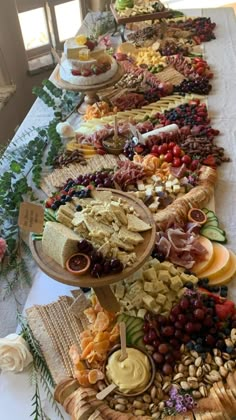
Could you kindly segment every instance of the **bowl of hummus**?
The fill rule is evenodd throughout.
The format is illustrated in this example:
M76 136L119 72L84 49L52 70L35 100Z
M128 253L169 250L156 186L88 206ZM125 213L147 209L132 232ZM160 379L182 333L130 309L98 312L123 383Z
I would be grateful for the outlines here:
M152 384L155 378L155 365L153 360L149 354L144 349L134 346L127 346L127 351L128 357L124 360L120 362L121 350L120 345L116 345L109 353L104 366L105 380L108 385L112 383L117 385L116 393L128 397L135 397L147 391Z

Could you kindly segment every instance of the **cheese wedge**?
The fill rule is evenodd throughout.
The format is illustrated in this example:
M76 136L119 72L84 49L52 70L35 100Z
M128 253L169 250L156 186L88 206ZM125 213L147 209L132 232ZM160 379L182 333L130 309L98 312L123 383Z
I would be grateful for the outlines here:
M79 251L77 247L80 237L69 228L60 223L48 221L45 225L42 240L42 247L44 254L48 256L64 268L69 257Z
M132 214L128 214L127 216L128 220L128 224L127 229L134 232L139 232L146 231L151 229L151 225L149 224L148 224L136 216Z

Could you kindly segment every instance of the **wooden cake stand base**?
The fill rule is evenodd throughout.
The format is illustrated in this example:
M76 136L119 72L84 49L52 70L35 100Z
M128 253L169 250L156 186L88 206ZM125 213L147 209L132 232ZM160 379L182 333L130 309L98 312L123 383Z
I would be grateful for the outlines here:
M86 111L88 105L92 105L99 101L99 92L113 85L118 82L123 75L123 71L120 65L118 63L118 69L115 75L110 79L103 83L98 84L90 86L76 85L72 84L61 79L60 74L60 69L58 65L53 74L53 82L59 87L71 91L75 91L85 93L84 103L79 107L78 112L83 115Z

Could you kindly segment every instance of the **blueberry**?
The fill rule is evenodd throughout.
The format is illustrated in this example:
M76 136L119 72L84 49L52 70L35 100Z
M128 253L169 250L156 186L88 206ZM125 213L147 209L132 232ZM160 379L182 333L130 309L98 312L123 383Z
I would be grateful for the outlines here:
M60 200L60 205L65 205L66 204L65 200Z
M221 286L221 290L229 291L228 290L228 286Z
M230 328L225 328L225 331L224 329L226 336L230 336L230 332L231 332Z
M192 282L187 282L186 284L185 282L185 287L187 287L189 289L193 289L194 286Z
M83 210L81 209L83 209L81 205L79 205L81 204L77 205L76 210L77 211L79 212Z
M196 343L202 345L203 343L203 339L199 337L198 339L197 337Z
M74 196L79 198L80 196L80 191L76 191L74 195L76 195Z
M191 341L186 344L187 349L192 350L194 349L194 346L193 341L192 343Z
M228 346L226 347L226 351L229 355L230 354L234 351L234 347L232 346Z
M67 197L66 195L65 202L69 202L72 201L72 197L68 195Z
M212 290L213 289L212 291L215 293L218 293L220 289L218 286L212 286Z
M52 203L51 209L53 210L57 210L58 208L58 206L54 203L53 205Z
M61 199L63 200L67 197L64 193L62 196L61 194Z
M227 297L227 291L223 290L220 291L220 296L223 297Z
M54 203L54 206L55 204L58 208L59 207L61 203L60 204L60 200L56 200Z
M200 353L204 350L203 349L202 345L198 344L197 343L194 347L195 351L199 353Z

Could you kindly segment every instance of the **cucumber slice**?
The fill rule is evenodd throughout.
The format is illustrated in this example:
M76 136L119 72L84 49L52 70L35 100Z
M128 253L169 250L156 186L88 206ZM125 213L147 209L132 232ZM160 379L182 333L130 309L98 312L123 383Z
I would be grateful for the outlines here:
M219 224L217 219L211 219L204 224L204 228L207 227L212 227L210 226L217 227L219 228Z
M206 214L210 211L206 208L202 208L201 210Z
M117 320L118 323L124 321L125 323L125 315L126 314L122 313L118 315Z
M207 215L207 219L212 217L216 217L215 213L213 211L209 210L208 211L206 214Z
M143 338L143 333L144 332L141 331L137 332L131 336L130 337L132 344L136 345L139 340Z
M135 324L134 323L132 327L128 329L128 334L131 335L135 333L135 332L142 331L143 327L143 322L139 323L141 322Z
M224 243L227 241L225 233L223 230L213 226L207 227L204 226L200 231L201 235L202 235L213 241Z

